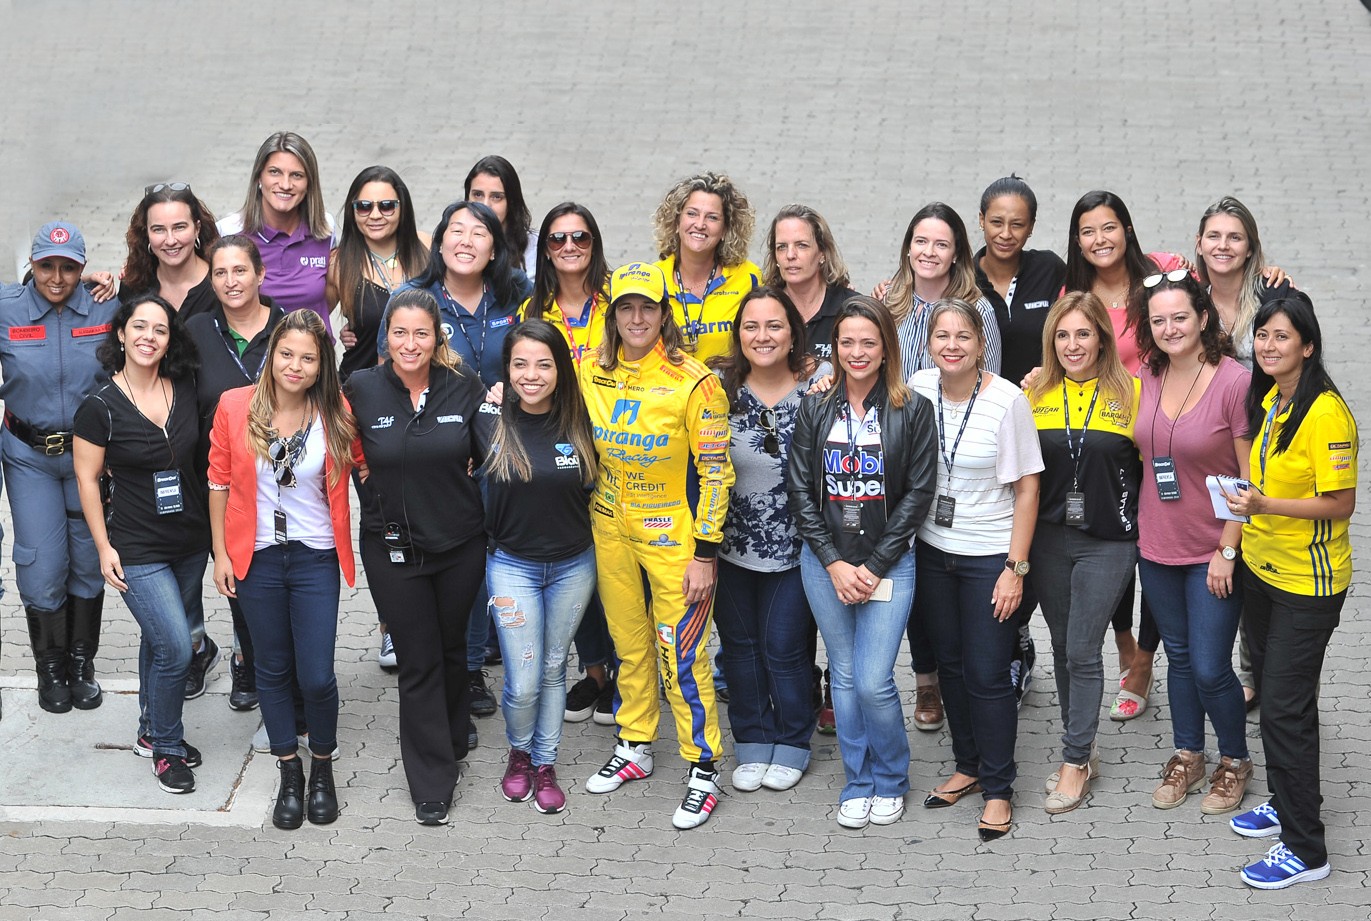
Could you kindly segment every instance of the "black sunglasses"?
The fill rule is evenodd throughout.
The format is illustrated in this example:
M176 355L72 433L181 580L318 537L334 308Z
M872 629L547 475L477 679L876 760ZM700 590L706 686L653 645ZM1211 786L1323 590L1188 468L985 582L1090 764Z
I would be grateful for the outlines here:
M767 454L773 457L780 457L780 449L779 434L777 430L777 422L774 410L768 408L762 410L759 416L759 423L764 432L763 449Z
M547 240L553 248L560 249L570 240L577 248L584 249L590 246L594 238L589 231L577 231L571 232L557 232L548 234Z
M188 192L192 189L188 183L182 182L172 182L168 183L159 183L151 185L145 187L145 195L155 194L163 191L182 192Z
M355 200L350 204L354 213L360 215L369 215L375 208L379 208L381 215L388 215L394 214L400 204L399 200L390 199L377 201L365 200Z

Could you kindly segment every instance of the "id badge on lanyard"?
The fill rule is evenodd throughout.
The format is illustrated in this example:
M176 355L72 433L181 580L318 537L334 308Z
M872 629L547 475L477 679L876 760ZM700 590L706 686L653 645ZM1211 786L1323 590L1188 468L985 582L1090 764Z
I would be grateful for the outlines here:
M182 512L184 507L184 502L180 474L179 470L154 471L155 506L158 515L164 515Z
M1151 462L1159 498L1163 501L1178 501L1181 497L1179 482L1176 475L1174 460L1171 456L1157 456L1152 458Z

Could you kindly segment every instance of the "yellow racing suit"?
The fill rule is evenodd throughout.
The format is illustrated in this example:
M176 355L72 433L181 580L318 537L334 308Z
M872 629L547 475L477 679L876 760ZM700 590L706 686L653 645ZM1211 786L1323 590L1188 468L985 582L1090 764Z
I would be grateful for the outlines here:
M718 378L700 362L687 356L679 366L670 362L660 341L640 362L624 361L621 353L616 369L607 371L589 357L581 366L581 383L593 428L600 469L591 506L600 593L619 660L617 722L621 738L637 743L656 740L660 713L657 688L659 673L673 712L682 757L689 762L714 760L722 751L711 666L706 649L712 621L713 591L701 602L686 604L681 581L691 558L716 556L734 475L729 456L728 402ZM687 481L698 476L700 498L693 514L687 496ZM651 592L651 613L643 593L644 572Z

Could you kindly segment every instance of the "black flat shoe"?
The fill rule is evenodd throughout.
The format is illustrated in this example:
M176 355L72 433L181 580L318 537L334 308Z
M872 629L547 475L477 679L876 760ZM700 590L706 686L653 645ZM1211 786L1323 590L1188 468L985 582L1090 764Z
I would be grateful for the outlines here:
M447 824L449 803L439 801L437 802L424 802L416 804L416 820L420 825L433 826Z
M980 792L981 788L978 780L974 780L960 789L945 791L934 790L922 801L925 808L945 808L956 804L961 798L974 793Z
M1010 818L1002 823L994 823L986 821L983 816L978 822L978 834L981 841L986 842L994 841L1007 835L1012 827L1013 821L1012 806L1011 809Z

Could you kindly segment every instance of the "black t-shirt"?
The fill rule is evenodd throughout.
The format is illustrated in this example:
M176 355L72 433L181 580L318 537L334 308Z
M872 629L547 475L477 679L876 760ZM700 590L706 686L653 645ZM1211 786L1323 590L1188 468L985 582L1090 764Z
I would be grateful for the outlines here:
M833 326L841 306L852 297L857 296L857 291L837 285L829 285L819 309L806 323L806 337L807 351L821 361L831 361Z
M210 541L205 480L194 471L199 428L194 381L189 376L173 383L173 401L165 432L143 416L116 383L107 383L85 398L75 414L74 432L79 437L106 450L105 460L112 482L110 502L105 515L110 543L118 552L124 566L166 562L209 550ZM182 511L158 515L154 481L156 471L178 471L182 496Z
M1042 365L1042 336L1047 314L1057 299L1065 280L1066 267L1062 259L1050 251L1024 250L1012 293L1012 304L1006 304L979 266L987 250L983 246L974 257L977 285L995 311L1001 339L1001 376L1017 385L1034 368Z
M551 413L534 416L515 406L504 410L511 413L531 466L531 480L502 480L486 474L483 479L486 490L485 525L492 546L518 557L538 562L558 562L585 551L593 542L589 512L590 487L583 483L582 460L572 444L558 432ZM486 403L478 411L477 430L484 454L490 458L500 407Z
M363 279L359 285L354 309L356 314L349 327L357 337L356 344L344 352L340 362L339 371L341 379L345 383L352 373L377 365L378 361L378 334L390 292L370 279Z
M205 277L188 291L178 311L178 315L183 322L189 321L192 317L211 312L219 305L212 286L208 271ZM130 290L125 286L121 286L118 295L122 303L128 303L135 297L145 293L160 295L160 283L154 275L151 286L144 292Z

